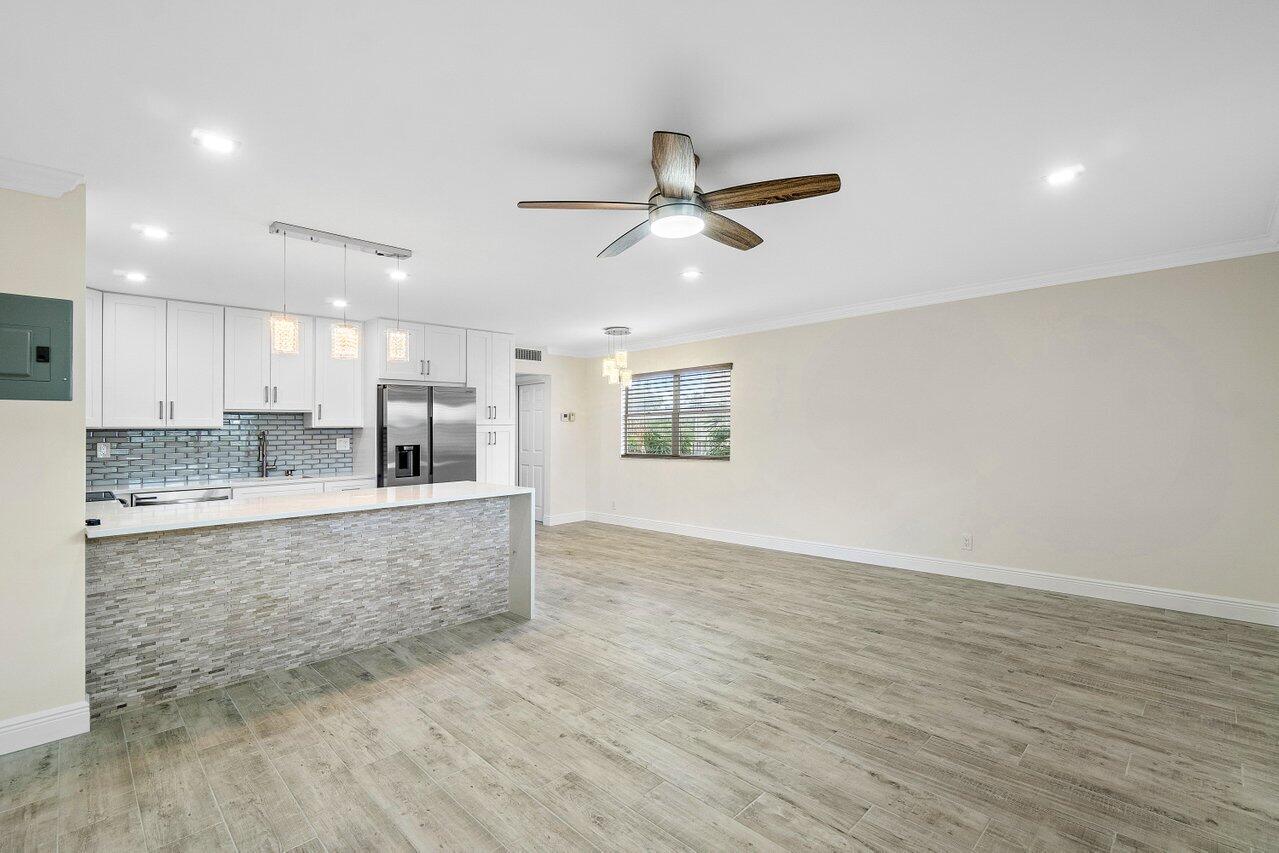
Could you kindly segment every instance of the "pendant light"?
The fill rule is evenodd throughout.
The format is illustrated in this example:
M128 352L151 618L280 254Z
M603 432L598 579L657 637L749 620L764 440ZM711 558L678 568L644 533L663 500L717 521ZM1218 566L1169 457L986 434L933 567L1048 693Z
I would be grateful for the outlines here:
M300 320L296 317L290 316L287 311L287 234L281 231L282 247L282 311L268 317L272 353L280 355L297 355L300 351Z
M408 332L400 327L400 311L401 283L404 277L398 274L399 270L399 259L396 259L396 270L397 274L392 276L396 286L396 320L394 328L387 328L385 335L386 362L405 363L409 361L409 345Z
M630 327L618 326L611 326L603 329L608 341L609 353L602 361L602 376L611 384L620 384L624 388L629 388L632 383L632 373L628 365L628 354L625 347L624 340L631 332Z
M347 247L344 243L343 250L343 318L341 323L335 323L331 325L331 340L330 357L336 360L354 360L359 358L360 348L360 329L358 325L347 321L346 310L348 290L347 273Z

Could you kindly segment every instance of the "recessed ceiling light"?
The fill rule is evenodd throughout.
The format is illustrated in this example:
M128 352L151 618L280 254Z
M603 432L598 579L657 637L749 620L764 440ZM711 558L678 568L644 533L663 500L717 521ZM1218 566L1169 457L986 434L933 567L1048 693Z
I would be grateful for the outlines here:
M145 238L158 241L167 239L170 235L169 231L159 226L139 224L136 223L132 225L132 229L139 233Z
M198 128L192 130L192 137L195 143L200 145L206 149L219 154L227 154L233 152L238 145L236 141L226 136L202 129Z
M682 278L687 281L694 281L700 279L703 274L699 269L693 268L687 268L681 274Z
M1062 186L1070 183L1077 179L1084 171L1085 167L1081 164L1076 164L1052 171L1044 177L1046 181L1050 186Z
M332 298L328 300L331 305L336 308L346 308L349 304L347 300L340 298Z
M407 272L398 268L387 270L388 277L393 281L401 282L405 280L409 277Z
M118 270L113 270L113 274L119 276L132 283L143 283L147 281L147 276L143 272L137 271Z

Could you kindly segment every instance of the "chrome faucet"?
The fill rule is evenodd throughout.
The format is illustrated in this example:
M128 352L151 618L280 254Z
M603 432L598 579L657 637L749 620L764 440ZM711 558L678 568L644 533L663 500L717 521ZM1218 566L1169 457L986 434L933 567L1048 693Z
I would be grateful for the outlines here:
M263 430L258 432L257 436L258 442L258 460L260 476L266 479L270 470L275 470L276 465L268 463L268 451L269 447L267 431Z

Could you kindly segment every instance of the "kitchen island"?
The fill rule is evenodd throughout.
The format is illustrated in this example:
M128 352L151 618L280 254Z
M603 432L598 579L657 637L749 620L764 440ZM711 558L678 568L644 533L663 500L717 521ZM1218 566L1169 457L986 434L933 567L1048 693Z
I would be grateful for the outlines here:
M531 488L458 482L343 492L246 498L218 502L125 508L113 502L86 504L86 519L100 520L86 529L86 678L92 716L101 717L230 684L275 668L297 666L498 613L529 619L534 613L534 527Z

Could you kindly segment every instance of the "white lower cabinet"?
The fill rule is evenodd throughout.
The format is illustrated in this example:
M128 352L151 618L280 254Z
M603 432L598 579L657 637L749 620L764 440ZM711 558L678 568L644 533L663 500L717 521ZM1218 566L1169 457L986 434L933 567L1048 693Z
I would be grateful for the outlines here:
M233 488L233 498L237 499L290 494L315 494L325 492L325 484L321 482L303 482L301 483L288 483L277 485L247 486Z
M377 481L375 476L365 478L354 478L349 480L331 481L324 483L324 490L326 493L333 492L352 491L376 488Z
M514 485L516 472L515 429L514 425L498 425L477 428L476 451L476 481L500 485Z

